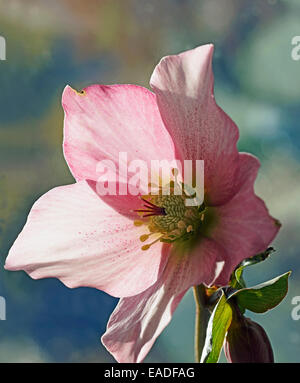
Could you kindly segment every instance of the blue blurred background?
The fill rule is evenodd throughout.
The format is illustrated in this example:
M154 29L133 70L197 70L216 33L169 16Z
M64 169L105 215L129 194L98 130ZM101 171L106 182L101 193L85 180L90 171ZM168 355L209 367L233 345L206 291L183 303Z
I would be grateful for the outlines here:
M38 197L53 187L74 182L62 155L63 113L60 102L62 90L67 83L78 89L93 83L132 83L147 86L152 70L162 56L176 53L210 41L215 44L214 66L216 99L221 107L233 118L240 128L239 150L252 152L261 159L262 164L255 191L265 200L272 214L282 222L283 226L274 244L277 250L271 259L246 271L246 279L249 284L256 284L292 269L289 293L281 305L265 315L249 315L264 326L271 339L277 362L300 362L300 321L291 320L291 298L300 294L300 219L300 125L300 62L291 59L291 37L300 34L300 0L125 0L52 0L0 0L0 34L7 39L7 60L0 63L0 295L7 299L7 321L0 321L0 362L101 362L114 360L100 344L100 337L117 300L99 291L87 288L69 289L55 279L33 281L22 272L4 272L3 266L8 250L24 224L31 206ZM146 360L156 362L193 362L194 305L192 293L189 292L176 312L173 320L158 340Z

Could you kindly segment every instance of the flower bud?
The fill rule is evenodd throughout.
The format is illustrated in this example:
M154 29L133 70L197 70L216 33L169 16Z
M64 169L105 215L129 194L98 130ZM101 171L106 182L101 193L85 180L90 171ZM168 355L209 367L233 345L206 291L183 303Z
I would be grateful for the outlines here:
M245 317L240 314L239 315L235 315L228 331L224 347L224 350L226 358L230 363L274 363L274 358L272 348L270 342L266 333L262 326L248 318Z

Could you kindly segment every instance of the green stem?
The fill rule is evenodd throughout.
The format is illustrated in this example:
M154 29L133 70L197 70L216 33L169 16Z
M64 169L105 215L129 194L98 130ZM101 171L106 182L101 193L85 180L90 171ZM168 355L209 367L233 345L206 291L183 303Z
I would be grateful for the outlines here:
M196 309L195 332L195 360L198 364L200 362L201 356L205 341L206 335L207 324L208 324L210 314L208 310L205 306L205 288L203 284L193 287Z

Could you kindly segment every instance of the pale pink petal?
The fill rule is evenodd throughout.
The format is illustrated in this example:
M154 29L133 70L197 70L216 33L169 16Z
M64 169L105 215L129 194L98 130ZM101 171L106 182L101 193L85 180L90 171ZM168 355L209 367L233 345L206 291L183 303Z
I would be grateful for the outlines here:
M83 181L72 185L55 188L44 195L35 203L28 217L27 223L12 247L7 258L5 268L9 270L24 270L34 279L53 277L59 278L68 287L88 286L102 290L114 296L121 297L135 295L143 291L155 283L165 266L167 259L167 254L163 251L161 243L154 244L148 251L142 251L139 236L143 233L143 229L134 226L133 221L122 215L103 202L87 182Z
M141 363L148 353L159 335L169 323L176 308L185 294L185 291L179 295L168 294L168 291L164 291L164 287L156 288L152 287L145 292L134 297L128 298L121 298L108 323L107 331L102 337L102 342L107 349L119 363Z
M62 101L65 112L64 135L64 152L66 160L76 180L86 179L97 180L99 176L97 170L97 166L100 160L111 160L118 166L119 152L127 152L128 162L139 159L146 161L165 159L174 160L174 145L161 119L154 94L145 88L133 85L114 85L110 86L98 85L93 85L84 89L80 94L68 86L64 90Z
M205 188L210 205L219 205L229 200L237 190L235 183L239 168L238 153L236 145L238 137L238 129L234 123L221 108L217 106L213 94L213 76L212 67L213 45L204 45L192 50L176 55L163 58L154 70L150 83L156 94L158 104L162 118L175 144L178 159L204 160L205 178Z
M213 283L218 276L221 270L220 264L216 262L217 255L220 248L210 240L203 239L197 248L190 254L189 253L183 254L177 253L173 250L163 274L156 284L152 286L147 290L140 294L129 298L122 298L111 316L107 326L107 332L102 336L102 341L105 346L118 362L142 362L157 338L170 321L177 306L187 290L192 286L203 282L209 284Z
M275 237L280 227L280 225L277 220L270 216L264 202L254 194L254 184L260 164L257 158L247 153L240 153L240 173L238 185L240 189L238 193L226 204L216 208L218 219L218 224L214 229L211 235L213 239L224 247L228 253L228 257L225 261L225 266L220 276L216 282L223 285L227 283L234 268L243 260L265 250Z

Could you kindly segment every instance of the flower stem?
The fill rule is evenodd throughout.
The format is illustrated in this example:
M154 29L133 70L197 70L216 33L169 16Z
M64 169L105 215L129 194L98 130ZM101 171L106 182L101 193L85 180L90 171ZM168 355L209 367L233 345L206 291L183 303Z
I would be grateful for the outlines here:
M207 324L208 324L210 314L208 310L205 306L205 288L203 284L193 287L196 308L195 331L195 359L196 363L200 363L201 356L205 341L206 335Z

